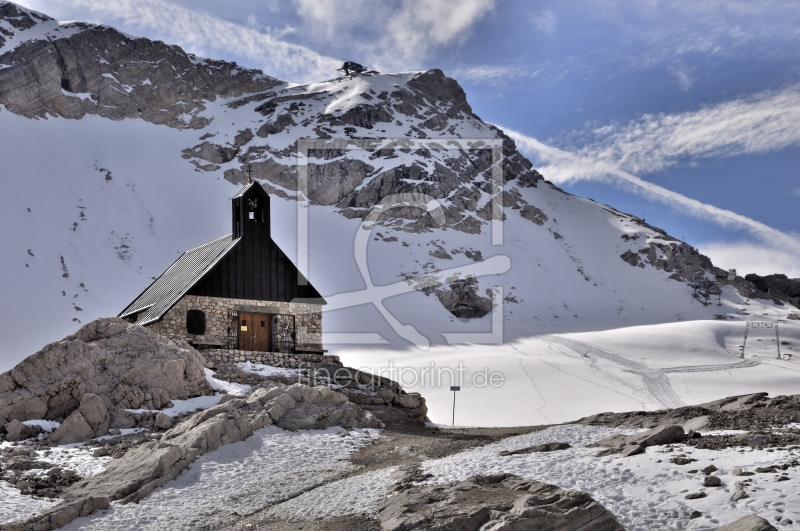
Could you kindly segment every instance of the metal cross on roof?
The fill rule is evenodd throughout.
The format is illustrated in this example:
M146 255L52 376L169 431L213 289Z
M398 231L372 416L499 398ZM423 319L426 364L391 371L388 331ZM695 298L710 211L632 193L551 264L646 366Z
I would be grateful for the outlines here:
M248 168L246 172L248 175L248 184L250 184L253 182L252 175L252 171L251 164L248 164Z

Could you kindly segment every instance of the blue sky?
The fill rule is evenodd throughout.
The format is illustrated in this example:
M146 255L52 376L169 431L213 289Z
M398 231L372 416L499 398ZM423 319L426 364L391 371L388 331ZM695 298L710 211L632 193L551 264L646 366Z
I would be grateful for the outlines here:
M307 82L331 78L343 60L353 60L385 72L440 68L460 81L476 114L512 133L520 148L548 178L565 189L639 216L696 246L722 267L736 267L741 272L782 272L800 278L800 5L796 1L610 0L541 1L479 0L336 0L252 1L232 0L29 0L23 4L63 20L84 20L112 25L126 32L178 44L199 55L236 61L288 81Z

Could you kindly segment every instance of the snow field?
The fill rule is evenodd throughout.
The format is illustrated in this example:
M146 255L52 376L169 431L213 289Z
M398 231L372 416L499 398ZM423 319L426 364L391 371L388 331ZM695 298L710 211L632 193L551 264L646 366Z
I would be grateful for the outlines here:
M444 483L466 479L477 474L510 473L566 488L586 491L613 513L627 531L650 531L656 529L695 530L712 529L748 514L756 514L775 522L777 517L797 519L800 515L800 479L789 469L789 481L776 482L775 477L780 474L758 474L746 477L731 476L734 467L754 471L755 467L782 463L798 456L798 450L757 450L733 448L720 451L702 450L674 444L675 451L664 453L664 447L649 447L646 453L626 458L617 456L595 457L600 449L585 446L615 433L633 433L625 430L591 426L563 425L516 437L440 459L423 462L423 471L434 475L429 483ZM500 451L520 449L546 442L567 442L574 447L561 451L517 455L502 457L498 455ZM703 472L689 474L688 470L700 470L711 463L721 469L714 473L723 480L722 488L703 488ZM735 490L735 482L752 478L754 486L745 488L751 497L735 503L729 501ZM698 460L681 466L669 463L669 459L681 453ZM702 490L706 492L707 498L686 501L685 494ZM690 521L689 516L694 509L703 512L702 517Z
M214 525L228 522L297 496L326 482L351 467L346 461L353 452L379 435L378 430L353 430L348 432L339 428L317 431L287 432L272 426L258 431L246 440L224 446L199 458L177 478L150 494L137 504L122 505L114 503L109 510L76 520L62 529L67 530L169 530L191 529L200 525Z
M45 511L57 503L47 499L38 499L30 496L22 495L19 490L8 483L4 481L0 481L0 525L28 518Z
M774 343L762 351L748 349L744 361L739 355L738 348L743 336L744 322L704 320L652 325L643 325L599 331L529 336L498 345L436 345L425 351L414 349L403 350L348 348L335 351L346 365L374 372L384 371L391 366L406 372L393 374L407 391L420 392L426 399L430 418L434 423L450 425L452 421L453 393L449 391L451 372L462 366L466 369L456 401L455 423L467 426L513 426L561 423L605 411L653 410L707 402L734 395L767 392L772 396L797 393L800 374L800 355L786 360L776 360ZM781 339L800 347L800 326L781 322ZM504 382L498 386L481 385L483 378L476 378L484 371L501 374ZM420 377L423 371L432 368L444 376L438 381Z

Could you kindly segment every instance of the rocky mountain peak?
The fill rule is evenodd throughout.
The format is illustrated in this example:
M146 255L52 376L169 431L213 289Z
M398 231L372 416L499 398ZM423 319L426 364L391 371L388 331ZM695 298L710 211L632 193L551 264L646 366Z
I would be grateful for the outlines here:
M96 114L111 119L140 118L153 123L179 128L202 128L210 121L198 114L205 109L204 102L265 90L281 83L259 71L239 67L236 63L199 58L174 45L126 35L111 27L75 22L64 24L11 3L2 3L0 7L0 36L6 36L0 43L0 103L9 111L31 118L46 118L48 114L77 120L87 114Z

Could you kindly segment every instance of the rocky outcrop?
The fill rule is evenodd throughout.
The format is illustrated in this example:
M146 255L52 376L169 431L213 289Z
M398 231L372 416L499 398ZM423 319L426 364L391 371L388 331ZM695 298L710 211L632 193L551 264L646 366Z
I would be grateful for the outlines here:
M107 430L112 423L116 408L136 408L159 409L168 405L174 399L184 399L214 393L206 381L202 357L187 344L173 342L147 329L116 318L103 318L88 324L64 340L49 345L39 352L27 358L10 371L0 375L0 417L10 420L42 419L60 421L65 424L53 435L57 438L73 439L68 433L96 436Z
M744 278L751 283L758 289L766 293L771 297L791 303L794 306L800 308L800 279L791 279L783 274L776 274L764 276L760 276L756 274L748 274Z
M647 447L684 442L687 437L682 427L675 425L670 425L666 426L660 426L646 432L630 435L617 435L603 439L593 445L608 448L597 455L599 456L607 455L618 453L625 457L642 453Z
M110 461L104 471L69 488L62 494L62 502L28 521L6 526L9 531L49 531L65 525L76 518L108 507L113 500L123 504L136 502L165 483L175 478L199 456L225 445L246 439L259 429L274 424L285 429L322 429L333 426L353 428L378 428L382 425L372 414L349 402L346 396L324 387L311 387L300 384L258 389L246 398L229 397L225 402L193 415L155 440L129 449L121 458Z
M479 282L474 276L466 279L456 280L444 285L432 288L427 288L423 290L426 294L434 293L442 305L455 316L461 318L480 318L491 312L493 308L492 299L478 294ZM487 289L487 296L492 293Z
M533 529L540 531L619 531L624 530L612 514L585 492L568 490L536 481L526 480L510 474L474 477L467 480L443 485L422 485L413 483L414 476L403 471L393 476L399 480L378 508L382 531L407 531L421 529L433 531L474 531L492 529L516 530Z
M97 114L111 119L140 118L150 122L177 128L198 128L204 126L210 121L199 114L205 109L203 102L266 90L280 83L257 70L245 69L233 63L198 58L185 52L179 47L143 38L132 38L110 27L71 22L64 27L67 36L61 38L32 40L0 55L0 103L9 111L31 118L42 118L52 115L76 119L88 114ZM1 2L0 7L0 20L13 24L46 24L54 21L47 17L18 9L12 4Z

